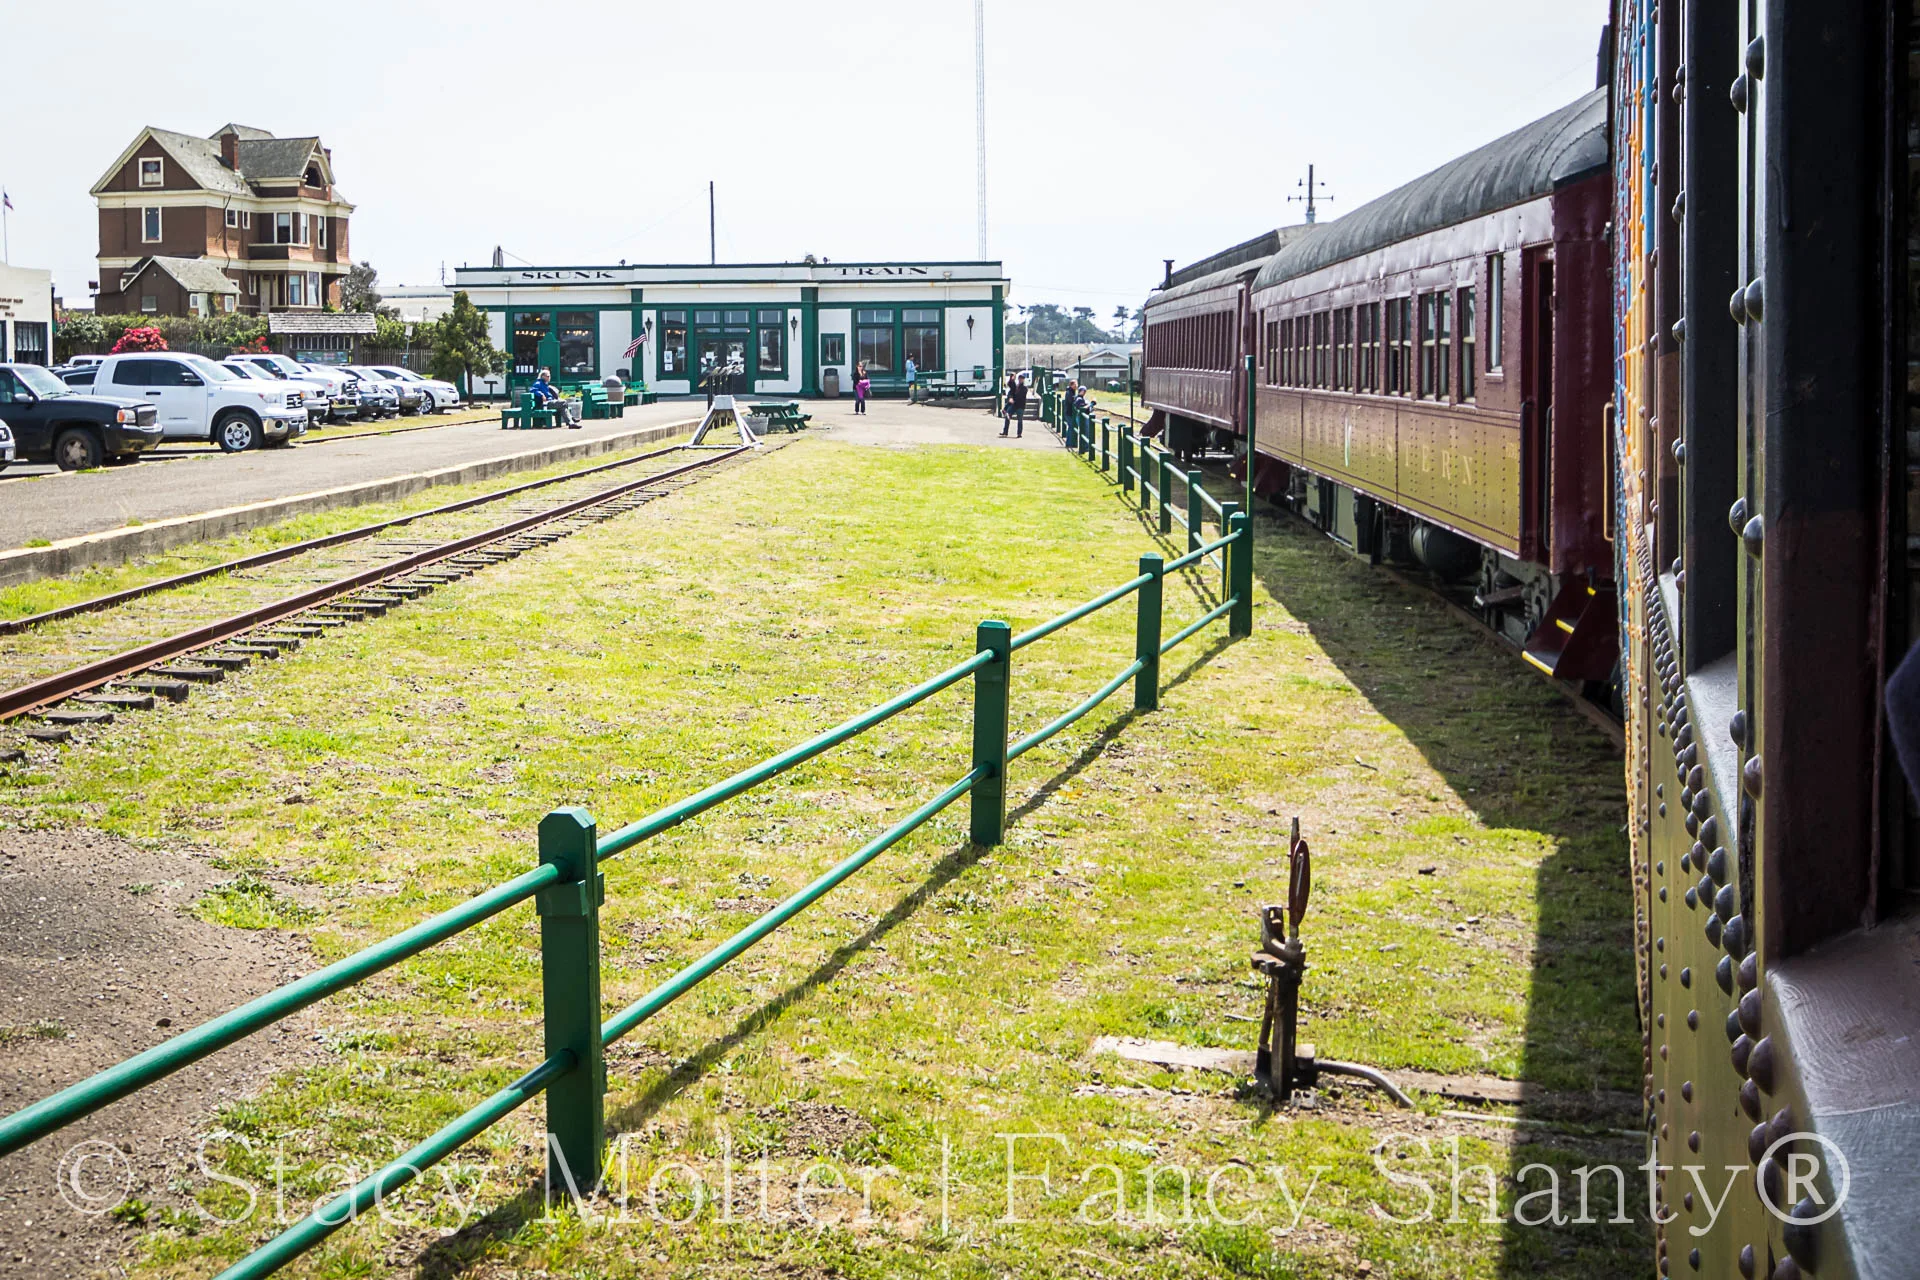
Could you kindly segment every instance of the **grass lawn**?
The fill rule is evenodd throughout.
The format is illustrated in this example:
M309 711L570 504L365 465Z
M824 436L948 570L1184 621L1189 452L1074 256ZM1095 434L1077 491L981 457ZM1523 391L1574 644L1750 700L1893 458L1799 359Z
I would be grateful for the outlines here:
M1522 1127L1450 1116L1432 1102L1410 1114L1350 1085L1275 1111L1228 1076L1166 1072L1088 1055L1095 1037L1140 1036L1195 1045L1251 1047L1261 990L1246 963L1258 940L1254 909L1283 895L1287 819L1298 813L1317 854L1303 1032L1323 1056L1444 1073L1522 1078L1570 1094L1638 1088L1619 762L1598 733L1437 605L1286 523L1262 520L1253 638L1227 644L1223 622L1168 657L1162 710L1134 715L1123 695L1012 769L1008 842L980 851L967 843L965 802L609 1051L609 1120L617 1166L599 1217L543 1213L537 1102L478 1139L381 1218L356 1222L287 1274L317 1276L1617 1276L1649 1269L1640 1227L1421 1221L1417 1182L1449 1217L1448 1161L1492 1167L1633 1164L1641 1151L1601 1126ZM13 817L204 846L236 879L196 909L237 927L288 927L330 961L534 864L540 815L559 804L584 804L609 830L790 744L964 657L979 618L1023 628L1128 577L1154 540L1106 482L1064 452L857 448L808 437L669 498L343 631L179 707L126 719L0 792ZM201 1277L268 1236L276 1176L291 1215L363 1175L540 1059L536 917L521 907L323 1006L327 1058L212 1119L214 1171L265 1187L253 1219L230 1227L248 1204L234 1185L186 1174L141 1234L133 1275ZM605 866L604 995L610 1013L648 990L966 770L970 695L962 687ZM1132 655L1129 603L1019 653L1013 732L1024 734L1079 700ZM1214 577L1167 584L1167 634L1206 607Z

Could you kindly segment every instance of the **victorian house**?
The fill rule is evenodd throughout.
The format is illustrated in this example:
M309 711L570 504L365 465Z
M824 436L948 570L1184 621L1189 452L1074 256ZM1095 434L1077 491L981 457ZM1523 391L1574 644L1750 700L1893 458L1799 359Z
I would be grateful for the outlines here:
M224 311L263 312L338 305L340 282L350 269L348 222L353 207L336 192L330 151L317 137L279 138L259 129L229 123L207 139L146 127L92 188L99 224L97 311L104 314L204 315Z

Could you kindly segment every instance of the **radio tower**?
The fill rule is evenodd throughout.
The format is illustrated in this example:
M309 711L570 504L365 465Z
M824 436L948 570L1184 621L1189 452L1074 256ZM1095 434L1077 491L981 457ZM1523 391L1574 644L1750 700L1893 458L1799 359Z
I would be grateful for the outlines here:
M986 128L985 101L986 97L984 23L984 0L975 0L977 155L977 258L983 261L988 258Z

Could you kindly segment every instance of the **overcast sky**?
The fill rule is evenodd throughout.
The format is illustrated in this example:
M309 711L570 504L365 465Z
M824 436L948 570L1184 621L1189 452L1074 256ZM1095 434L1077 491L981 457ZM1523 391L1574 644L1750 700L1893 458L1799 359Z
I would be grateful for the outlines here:
M716 181L721 261L944 259L975 256L973 6L965 0L838 6L739 0L729 3L401 3L257 4L72 2L6 6L10 126L0 133L0 180L11 197L10 254L15 265L50 267L65 298L85 300L97 245L90 187L145 124L206 136L229 119L287 136L318 134L333 151L339 189L354 204L350 250L390 284L435 282L443 266L486 262L497 243L515 260L544 265L707 261L707 180ZM1314 162L1337 215L1590 90L1607 0L1185 0L1181 3L986 0L990 256L1005 261L1017 303L1136 307L1170 256L1182 263L1303 215L1287 198Z

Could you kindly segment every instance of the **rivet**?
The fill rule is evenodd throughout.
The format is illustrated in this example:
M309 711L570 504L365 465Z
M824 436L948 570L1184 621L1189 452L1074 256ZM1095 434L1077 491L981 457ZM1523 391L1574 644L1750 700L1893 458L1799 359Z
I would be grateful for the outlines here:
M1752 320L1758 322L1763 320L1764 304L1763 283L1761 279L1757 278L1746 286L1743 292L1745 313Z
M1683 316L1672 326L1670 331L1676 342L1684 343L1686 331L1686 321Z
M1715 894L1715 887L1711 879L1703 873L1696 887L1700 901L1704 904L1713 903ZM1695 866L1700 868L1703 864L1703 859L1696 859Z
M1750 1036L1758 1037L1761 1031L1762 1019L1761 993L1757 989L1746 992L1741 998L1738 1005L1738 1012L1742 1029Z
M1728 517L1730 528L1737 535L1743 527L1748 517L1747 503L1745 497L1739 497L1730 508ZM1744 725L1744 712L1736 712L1736 719Z
M1673 590L1678 591L1685 591L1687 587L1687 571L1683 568L1681 571L1673 575ZM1686 450L1682 448L1680 461L1686 462Z
M1684 189L1677 193L1671 212L1671 216L1676 223L1684 222L1685 200L1685 193ZM1674 96L1676 102L1680 101L1683 96L1680 87L1676 85Z
M1730 1060L1735 1070L1744 1077L1749 1066L1753 1044L1752 1039L1743 1033L1734 1041L1730 1054ZM1757 1111L1753 1118L1757 1120L1759 1117Z
M1703 821L1711 814L1712 798L1708 792L1701 790L1695 794L1692 811L1697 818ZM1698 823L1690 830L1694 833L1698 832Z
M1690 835L1697 833L1699 820L1695 813L1690 808L1684 812L1684 817L1685 827Z
M1747 953L1747 927L1743 915L1736 915L1727 920L1723 930L1722 945L1730 955L1745 957Z
M1683 1099L1690 1102L1692 1099L1693 1091L1692 1086L1690 1081L1683 1081L1681 1088L1681 1095Z
M1750 1081L1758 1085L1761 1090L1769 1094L1774 1093L1774 1070L1773 1053L1770 1036L1760 1038L1755 1044L1748 1062L1747 1071Z
M1771 1274L1770 1280L1803 1280L1803 1273L1801 1268L1794 1259L1790 1257L1780 1261Z
M1722 955L1716 966L1716 984L1726 993L1731 995L1734 989L1734 977L1731 957ZM1719 923L1717 917L1709 919L1709 939L1718 946Z
M1700 1268L1700 1250L1692 1249L1687 1252L1687 1265L1691 1267L1697 1272ZM1693 1199L1693 1192L1687 1192L1687 1199ZM1686 1207L1692 1209L1692 1205Z
M1764 519L1756 514L1741 528L1740 535L1744 548L1752 557L1761 558L1764 548Z
M1666 902L1668 899L1668 889L1663 885L1658 891L1658 896L1661 902Z
M1682 853L1679 862L1679 867L1682 872L1686 872L1690 871L1692 864L1692 856L1690 851Z
M1665 864L1664 859L1656 863L1656 874L1664 876L1665 872Z
M1755 1256L1752 1244L1747 1244L1742 1247L1738 1256L1738 1264L1741 1275L1747 1280L1753 1280L1755 1272Z
M1656 1016L1656 1027L1664 1029L1666 1025L1666 1016L1663 1012ZM1664 1097L1664 1090L1661 1095Z
M1704 767L1699 765L1695 765L1689 770L1688 783L1692 790L1697 794L1703 790L1705 780Z
M1736 711L1730 719L1729 724L1729 735L1736 746L1744 747L1746 743L1747 716L1745 710L1741 709ZM1744 501L1735 505L1738 510L1744 513Z
M1750 1120L1759 1121L1763 1113L1757 1085L1749 1078L1740 1085L1739 1097L1741 1109Z
M1736 78L1730 88L1729 99L1736 111L1745 113L1748 105L1748 92L1749 84L1747 76L1743 74Z
M1754 989L1757 985L1757 954L1748 954L1741 961L1738 967L1738 981L1742 992Z
M1745 310L1745 291L1743 287L1737 287L1730 295L1728 306L1730 316L1736 324L1744 324L1747 318Z
M1765 60L1764 52L1765 46L1763 37L1756 36L1747 46L1744 53L1744 64L1749 75L1756 81L1763 79Z
M1716 847L1708 857L1705 865L1709 877L1717 884L1724 885L1728 883L1727 868L1728 853L1724 847ZM1707 824L1703 824L1703 835L1706 834Z
M1703 926L1704 934L1711 945L1718 947L1721 942L1723 928L1720 915L1717 912L1710 914ZM1721 971L1725 970L1725 980L1721 984L1724 990L1731 991L1731 962L1729 957L1723 956L1716 971L1716 978L1721 977Z
M1689 1191L1683 1194L1682 1203L1685 1210L1690 1213L1694 1210L1694 1198L1693 1193Z
M1764 1157L1768 1148L1767 1125L1763 1123L1752 1126L1747 1141L1750 1162L1757 1165Z
M1664 783L1656 783L1655 791L1656 797L1664 798Z
M1734 914L1737 903L1735 890L1732 885L1726 885L1718 890L1713 899L1716 913L1729 918Z
M1656 939L1655 949L1663 953L1665 949L1664 936L1663 936Z
M1681 790L1679 799L1683 808L1691 809L1694 793L1691 788L1683 785Z
M1777 1111L1767 1124L1767 1136L1769 1145L1778 1144L1797 1131L1796 1119L1791 1107L1783 1107Z
M1691 984L1691 971L1690 967L1682 967L1680 974L1680 982L1683 988L1690 988Z
M1682 557L1676 557L1672 562L1671 571L1678 574L1684 567L1684 561Z
M1690 886L1686 891L1684 897L1687 908L1692 909L1696 907L1698 902L1698 897L1696 889Z
M1805 1221L1820 1216L1823 1210L1810 1196L1797 1202L1789 1212L1788 1221L1783 1225L1782 1238L1792 1260L1807 1268L1815 1268L1817 1251L1816 1223Z
M1690 1131L1688 1136L1687 1143L1690 1151L1697 1153L1700 1148L1700 1134L1696 1131Z
M1725 1024L1725 1029L1730 1043L1736 1043L1744 1034L1739 1024L1737 1010L1728 1012ZM1744 1069L1740 1067L1743 1073Z
M1718 833L1718 825L1717 818L1709 817L1701 824L1700 841L1707 846L1711 846L1717 843ZM1700 855L1696 854L1696 863ZM1699 852L1704 853L1704 848Z
M1659 966L1659 975L1663 980L1667 978L1668 974L1668 966L1665 962Z

